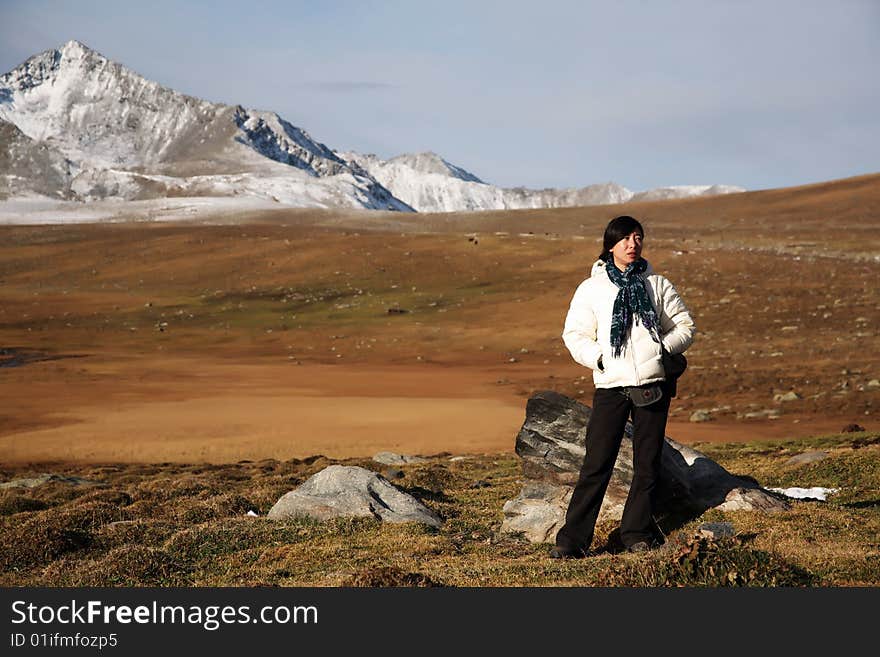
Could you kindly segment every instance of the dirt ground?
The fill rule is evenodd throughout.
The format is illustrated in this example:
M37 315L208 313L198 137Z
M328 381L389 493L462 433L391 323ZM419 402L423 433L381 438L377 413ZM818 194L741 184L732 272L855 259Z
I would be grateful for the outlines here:
M666 434L682 443L737 442L835 433L851 423L876 431L880 386L880 309L876 288L880 272L880 175L824 185L679 202L469 215L403 217L378 213L286 212L250 217L225 225L131 223L69 226L0 226L0 459L4 462L222 462L267 458L368 456L384 450L413 454L510 452L525 415L526 399L537 390L553 389L590 404L591 374L572 362L559 336L570 297L594 259L604 225L615 215L628 212L644 221L647 233L644 257L673 281L694 315L699 330ZM702 409L710 420L691 423L690 416Z

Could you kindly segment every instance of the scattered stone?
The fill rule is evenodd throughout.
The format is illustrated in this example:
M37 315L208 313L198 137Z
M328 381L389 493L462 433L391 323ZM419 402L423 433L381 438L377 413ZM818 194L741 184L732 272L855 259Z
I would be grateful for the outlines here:
M866 385L867 388L872 389L880 388L880 380L876 379L871 379Z
M786 503L771 496L765 490L757 488L734 488L728 492L723 503L714 508L724 511L754 510L768 512L774 512L778 511L789 510L790 506Z
M372 458L373 461L386 465L406 465L425 462L429 459L417 456L403 455L387 451L376 453Z
M120 520L111 522L106 525L109 528L123 527L128 526L132 526L137 524L141 521L133 520Z
M571 496L571 488L542 481L529 481L524 486L518 497L505 503L503 507L504 520L500 531L508 533L522 533L526 539L533 543L553 542L557 532L564 522L565 511Z
M828 457L828 452L822 451L812 451L808 452L802 453L788 459L784 465L789 466L798 466L818 461Z
M385 522L417 522L436 527L441 526L442 522L439 516L413 497L399 490L378 474L357 466L332 465L315 474L296 489L283 495L268 512L267 517L276 520L304 516L323 521L336 517L374 517Z
M387 314L391 315L398 314L406 314L409 312L407 309L392 307L387 309Z
M841 429L841 433L858 432L863 432L867 430L865 428L855 423L852 423L845 426Z
M383 470L382 474L387 480L401 479L405 477L405 473L401 470L394 468L387 468Z
M747 419L759 419L764 418L771 419L775 419L779 417L781 413L780 413L779 409L764 409L764 410L748 412L741 416Z
M774 395L774 401L779 402L787 402L796 401L803 398L797 392L793 391L786 392L788 393Z
M50 482L67 484L75 486L107 486L103 482L89 480L81 477L60 475L51 473L44 473L33 476L35 477L17 479L2 483L0 483L0 489L20 487L25 488L33 488Z
M564 515L585 454L584 439L591 408L554 391L541 391L527 401L525 420L516 439L515 451L521 458L525 482L519 495L504 504L501 532L521 532L531 542L551 542L564 521ZM766 492L754 481L734 476L703 454L666 437L661 456L661 469L657 492L657 517L697 517L710 508L774 511L788 509L790 505ZM632 456L632 424L627 422L625 435L599 515L599 520L620 520L633 475Z
M712 420L711 414L706 410L702 409L698 409L691 414L688 421L696 423L703 422Z
M729 522L706 522L699 525L695 533L695 537L700 538L706 538L712 540L716 540L727 537L733 537L735 534L733 524Z

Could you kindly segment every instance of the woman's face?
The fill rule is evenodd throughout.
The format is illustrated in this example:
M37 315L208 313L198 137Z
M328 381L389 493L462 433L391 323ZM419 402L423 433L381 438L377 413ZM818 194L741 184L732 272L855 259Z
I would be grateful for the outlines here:
M639 259L642 251L643 237L640 232L634 231L615 244L611 251L613 255L615 263L620 268L624 268Z

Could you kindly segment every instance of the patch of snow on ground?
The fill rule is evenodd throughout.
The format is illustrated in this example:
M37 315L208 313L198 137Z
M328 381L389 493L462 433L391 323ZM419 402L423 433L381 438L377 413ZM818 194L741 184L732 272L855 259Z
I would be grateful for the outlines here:
M779 493L787 497L797 499L810 499L822 501L826 501L827 495L839 492L840 488L809 487L811 488L792 487L788 488L768 488L767 490Z
M210 216L282 207L273 201L251 197L226 198L210 197L187 197L138 201L98 201L86 203L54 200L42 197L0 201L0 225L35 225L104 222L147 221L168 221L191 220Z

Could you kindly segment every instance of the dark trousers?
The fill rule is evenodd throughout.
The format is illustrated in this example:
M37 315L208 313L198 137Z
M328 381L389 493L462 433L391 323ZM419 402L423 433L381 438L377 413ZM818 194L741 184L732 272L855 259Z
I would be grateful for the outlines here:
M556 545L565 550L589 549L592 540L596 522L612 473L624 433L626 422L632 415L633 425L633 478L623 513L620 530L622 543L628 547L640 541L652 542L654 538L653 499L660 468L660 460L669 408L670 396L664 386L664 397L650 406L636 407L620 389L595 389L592 411L586 433L586 452L583 464L567 510L565 523L556 536Z

